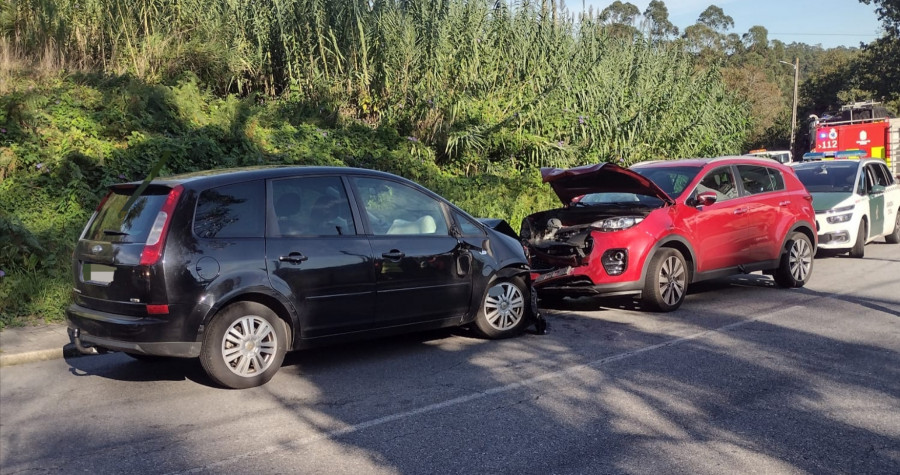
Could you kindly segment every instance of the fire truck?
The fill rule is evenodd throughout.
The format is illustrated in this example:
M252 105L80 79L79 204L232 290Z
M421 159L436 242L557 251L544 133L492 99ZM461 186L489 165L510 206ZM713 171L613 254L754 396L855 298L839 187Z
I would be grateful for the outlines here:
M880 102L866 101L843 105L839 112L826 115L821 118L813 116L811 144L814 144L812 151L815 155L828 159L839 158L845 154L839 152L860 151L868 157L884 159L894 176L900 173L900 118L894 118Z

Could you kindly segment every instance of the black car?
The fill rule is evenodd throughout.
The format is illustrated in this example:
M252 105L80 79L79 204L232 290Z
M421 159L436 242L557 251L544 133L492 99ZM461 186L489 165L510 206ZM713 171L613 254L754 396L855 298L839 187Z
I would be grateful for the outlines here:
M362 169L317 167L265 167L211 171L156 179L135 198L139 183L113 185L87 224L73 254L74 302L66 312L71 335L79 348L121 351L140 359L159 357L198 357L211 379L226 387L243 388L264 384L278 371L286 352L338 340L471 324L473 330L492 339L515 335L538 318L533 304L529 271L524 251L505 222L495 223L505 234L473 218L434 193L406 179L386 173Z

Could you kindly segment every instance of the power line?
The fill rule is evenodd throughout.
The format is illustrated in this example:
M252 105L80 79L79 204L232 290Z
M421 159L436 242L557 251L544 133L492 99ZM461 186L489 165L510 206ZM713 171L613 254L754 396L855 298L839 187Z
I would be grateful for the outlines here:
M874 34L868 34L846 33L785 33L769 32L768 35L791 36L839 36L862 37L879 37L882 35Z

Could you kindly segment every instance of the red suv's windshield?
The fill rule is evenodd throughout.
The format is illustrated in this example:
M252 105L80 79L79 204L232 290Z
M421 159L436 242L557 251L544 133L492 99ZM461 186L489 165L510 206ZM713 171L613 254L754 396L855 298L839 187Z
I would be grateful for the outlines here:
M702 167L688 166L657 166L650 165L646 166L638 166L630 169L651 180L661 189L674 199L678 198L685 190L686 187L700 171Z

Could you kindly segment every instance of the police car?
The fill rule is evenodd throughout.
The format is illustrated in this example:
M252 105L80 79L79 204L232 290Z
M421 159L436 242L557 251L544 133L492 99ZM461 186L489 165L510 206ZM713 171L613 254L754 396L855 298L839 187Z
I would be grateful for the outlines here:
M812 195L817 223L819 248L848 252L851 257L863 258L866 243L882 237L889 243L900 243L900 185L891 174L885 162L879 159L864 158L805 161L793 167L798 177Z

